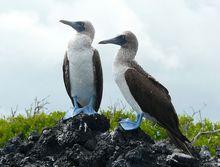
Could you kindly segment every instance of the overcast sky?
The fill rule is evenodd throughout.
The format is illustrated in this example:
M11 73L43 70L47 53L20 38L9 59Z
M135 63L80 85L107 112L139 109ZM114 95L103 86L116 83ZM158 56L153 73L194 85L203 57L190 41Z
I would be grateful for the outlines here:
M99 50L102 62L104 75L104 94L101 107L103 108L116 103L120 100L124 100L112 77L112 63L119 47L110 45L106 46L96 44L101 40L112 37L126 30L130 30L135 33L139 41L139 50L135 59L141 64L145 70L153 76L165 86L169 91L178 114L185 112L191 113L191 106L196 110L201 108L205 102L207 105L203 112L204 116L216 121L220 121L220 77L219 73L220 69L220 0L154 0L136 1L114 0L68 0L64 1L58 0L21 0L17 1L11 0L0 0L0 7L0 105L0 110L1 114L8 114L11 107L18 105L19 112L23 112L25 107L30 105L35 97L42 98L50 95L48 107L50 111L55 110L70 110L71 104L65 90L62 78L62 61L69 39L73 37L75 33L73 29L58 22L62 19L77 21L80 20L90 20L93 24L96 30L95 40L92 45Z

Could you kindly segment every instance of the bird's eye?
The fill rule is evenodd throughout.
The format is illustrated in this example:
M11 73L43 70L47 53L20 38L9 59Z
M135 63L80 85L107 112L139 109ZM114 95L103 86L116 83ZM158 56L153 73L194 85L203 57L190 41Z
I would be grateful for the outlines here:
M121 40L125 40L125 38L126 40L125 35L121 35L117 37L121 39Z
M76 24L81 27L84 27L84 22L80 21L77 21Z
M120 44L121 45L123 45L127 42L126 37L125 35L121 35L117 37Z
M78 30L78 32L81 32L85 30L85 23L83 21L80 21L76 22Z
M125 41L126 39L125 35L119 35L121 36L117 36L119 37L121 41Z
M83 27L84 27L84 22L79 22L79 25Z

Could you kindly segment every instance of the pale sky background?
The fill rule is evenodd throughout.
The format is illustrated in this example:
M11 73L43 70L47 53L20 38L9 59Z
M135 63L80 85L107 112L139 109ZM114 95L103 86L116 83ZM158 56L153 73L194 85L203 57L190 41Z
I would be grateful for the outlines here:
M10 113L10 108L18 105L19 112L23 113L25 108L30 105L35 97L42 98L50 95L48 107L49 111L56 110L70 110L71 104L65 90L62 78L62 66L63 56L69 40L75 33L73 29L58 22L62 19L75 21L82 20L90 20L93 24L96 30L95 40L92 45L99 50L102 62L104 75L104 94L101 107L104 108L115 103L120 100L124 100L112 77L112 63L119 47L111 45L105 46L96 44L101 40L112 37L126 30L130 30L135 33L139 41L139 49L136 59L143 67L147 71L165 86L168 88L174 105L178 114L185 112L191 113L191 105L196 110L200 109L205 102L208 105L203 110L203 116L216 121L220 121L220 77L219 73L220 69L220 0L146 0L142 1L110 0L18 0L0 0L0 98L0 113L6 115Z

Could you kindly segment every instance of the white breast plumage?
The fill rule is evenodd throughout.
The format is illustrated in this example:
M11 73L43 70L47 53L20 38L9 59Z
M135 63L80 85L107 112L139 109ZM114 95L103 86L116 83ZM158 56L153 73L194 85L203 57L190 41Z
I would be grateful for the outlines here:
M113 69L113 73L115 81L117 84L120 90L128 103L133 109L134 110L138 112L141 112L141 110L139 106L136 102L132 95L126 82L124 74L129 67L125 66L126 65L117 64L115 65L114 65Z
M76 40L71 43L70 41L67 53L67 54L69 61L70 80L71 90L71 95L73 96L77 96L78 98L79 103L84 106L88 104L91 96L95 95L94 72L93 74L93 59L92 61L94 51L92 47L84 46L80 43L79 39L77 39L78 44L76 42ZM81 46L77 48L77 45Z

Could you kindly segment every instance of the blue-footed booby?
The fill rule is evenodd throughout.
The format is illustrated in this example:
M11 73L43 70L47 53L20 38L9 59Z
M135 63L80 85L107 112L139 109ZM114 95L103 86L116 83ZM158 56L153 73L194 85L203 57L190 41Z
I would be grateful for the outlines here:
M157 123L161 126L166 129L169 135L173 141L178 147L191 154L188 147L187 143L189 140L183 135L179 129L179 122L178 117L175 111L174 107L171 102L171 98L168 91L164 86L154 79L151 75L144 71L142 67L134 60L138 49L138 41L136 37L133 33L129 31L125 31L124 33L114 38L106 40L100 41L99 44L106 44L110 43L122 46L121 47L118 52L113 65L113 72L114 78L121 92L128 103L137 114L136 121L132 121L128 119L121 120L119 123L126 130L132 130L137 128L141 125L142 117L144 117L149 120L153 121Z
M67 119L78 114L82 112L89 115L91 114L95 114L98 110L101 102L103 89L103 80L101 63L98 51L91 46L92 42L94 38L95 30L92 24L88 21L78 21L74 22L72 21L60 20L60 22L70 26L77 31L75 36L69 41L67 50L65 53L63 64L63 76L65 87L74 107L73 112L68 111L64 117L64 119Z

